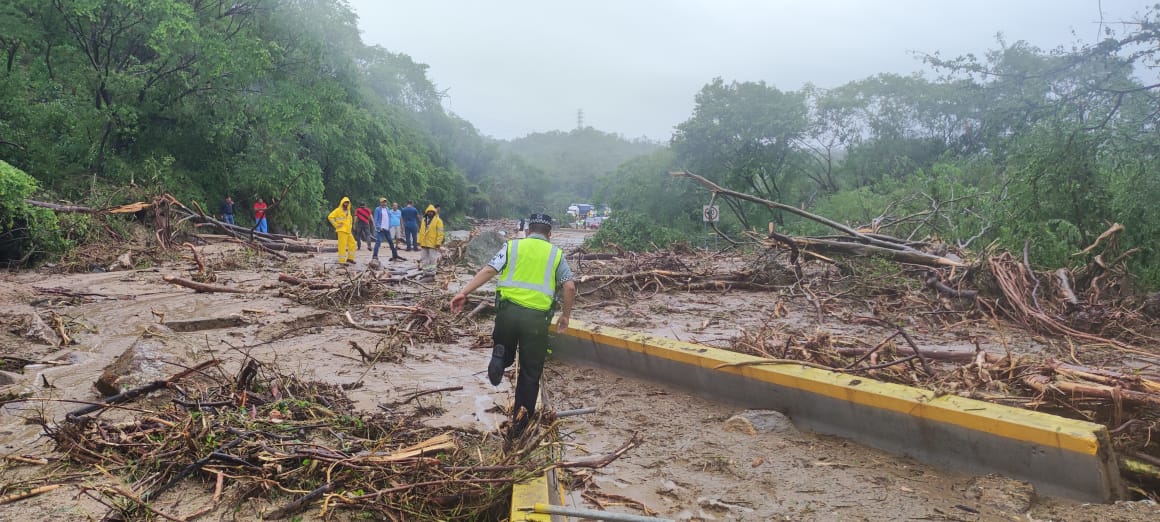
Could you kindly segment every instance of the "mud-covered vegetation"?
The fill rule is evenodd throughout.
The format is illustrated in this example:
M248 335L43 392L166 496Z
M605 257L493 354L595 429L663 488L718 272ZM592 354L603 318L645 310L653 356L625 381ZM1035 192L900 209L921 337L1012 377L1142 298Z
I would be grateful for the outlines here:
M668 149L625 163L604 178L599 198L624 214L631 226L611 227L597 236L599 242L637 244L642 237L664 248L666 241L703 235L701 206L710 200L692 184L664 176L671 170L689 170L723 187L812 212L855 227L885 231L904 240L935 239L951 244L981 247L993 242L1017 251L1028 241L1029 260L1036 267L1062 267L1077 262L1072 255L1089 245L1114 222L1126 226L1120 238L1135 283L1151 288L1160 287L1160 254L1150 240L1160 234L1160 217L1151 203L1160 195L1160 174L1157 99L1160 89L1154 77L1160 10L1152 8L1141 21L1104 34L1098 43L1071 49L1038 49L1024 42L1002 41L985 55L947 59L934 54L923 57L938 77L882 74L830 89L808 86L792 92L767 83L717 78L700 89L693 114L678 126ZM780 232L812 236L826 229L787 211L735 200L720 202L721 228L730 237L774 223Z

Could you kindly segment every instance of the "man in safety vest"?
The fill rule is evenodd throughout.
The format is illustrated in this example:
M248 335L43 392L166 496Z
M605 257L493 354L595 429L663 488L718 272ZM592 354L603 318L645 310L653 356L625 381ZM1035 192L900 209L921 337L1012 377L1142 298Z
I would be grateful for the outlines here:
M508 435L510 439L517 437L524 431L535 411L539 390L539 383L547 353L548 330L558 290L563 289L560 316L557 322L557 331L567 330L576 291L572 274L562 250L549 243L552 219L545 214L533 214L528 219L528 238L511 240L452 298L450 305L453 314L463 310L467 295L498 275L497 286L497 310L493 334L493 353L487 370L491 384L498 386L502 379L504 369L512 365L519 352L520 368L515 390L512 425Z

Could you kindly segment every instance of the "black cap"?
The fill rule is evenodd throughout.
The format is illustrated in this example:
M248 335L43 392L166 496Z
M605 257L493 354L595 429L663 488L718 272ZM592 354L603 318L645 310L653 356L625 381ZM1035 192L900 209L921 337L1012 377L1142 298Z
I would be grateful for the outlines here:
M538 213L534 213L529 216L528 223L531 224L542 224L550 226L552 225L552 218L546 214Z

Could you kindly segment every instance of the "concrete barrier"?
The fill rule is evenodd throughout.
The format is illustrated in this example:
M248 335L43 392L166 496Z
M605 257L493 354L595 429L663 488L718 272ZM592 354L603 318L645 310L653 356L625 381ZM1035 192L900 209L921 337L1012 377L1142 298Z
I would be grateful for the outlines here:
M565 522L565 517L531 512L536 504L546 504L556 506L564 506L565 491L555 468L551 468L541 474L534 476L525 481L513 484L509 517L510 522ZM539 403L541 408L556 409L550 391L550 385L545 378L542 382ZM561 459L558 445L548 445L548 458L554 463ZM558 433L551 433L551 439L558 440Z
M574 321L562 335L554 331L550 342L555 359L578 362L660 382L706 397L750 408L779 410L803 428L848 439L948 469L978 474L995 473L1033 483L1039 493L1091 502L1108 502L1125 496L1107 429L1101 425L889 383L879 382L866 377L792 364L751 364L764 359L715 348Z
M546 473L526 481L514 484L512 492L512 500L509 518L511 522L548 522L552 520L551 515L533 513L527 509L538 503L551 503L550 475ZM563 505L558 501L553 505Z

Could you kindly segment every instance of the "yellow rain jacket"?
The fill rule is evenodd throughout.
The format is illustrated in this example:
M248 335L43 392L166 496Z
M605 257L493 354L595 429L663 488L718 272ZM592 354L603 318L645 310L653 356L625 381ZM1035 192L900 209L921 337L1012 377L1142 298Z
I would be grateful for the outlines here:
M349 206L350 201L348 197L343 197L338 207L331 212L328 216L329 221L338 233L351 233L352 227L352 217ZM344 211L342 203L348 203L347 209Z
M438 248L443 244L444 236L443 223L435 209L434 205L429 205L426 209L423 216L420 217L420 230L418 236L418 243L421 248ZM426 212L436 212L429 225L427 222Z

